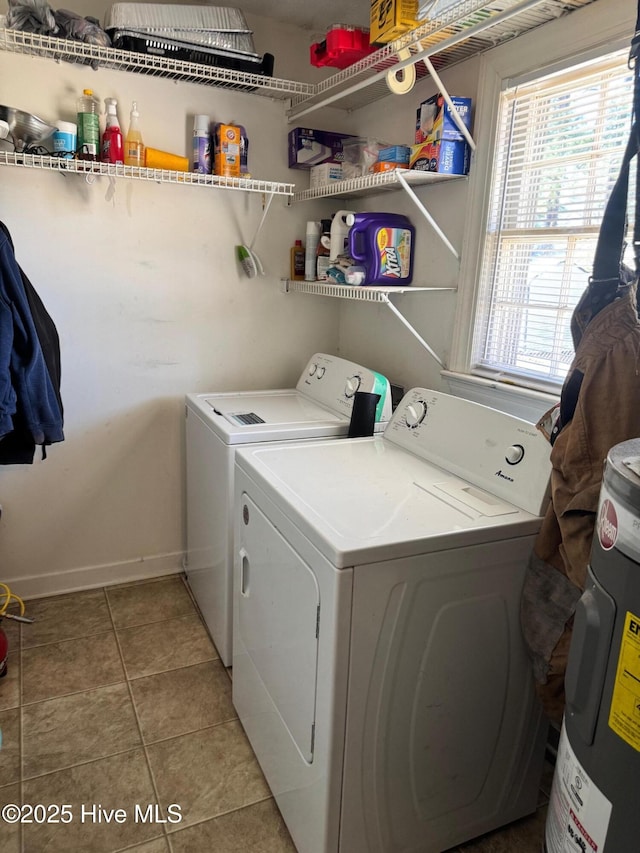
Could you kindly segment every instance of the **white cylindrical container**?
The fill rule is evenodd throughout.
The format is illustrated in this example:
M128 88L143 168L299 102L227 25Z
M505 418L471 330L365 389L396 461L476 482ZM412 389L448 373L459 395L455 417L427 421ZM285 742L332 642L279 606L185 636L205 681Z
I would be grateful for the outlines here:
M210 139L209 130L210 120L209 116L203 115L196 115L194 118L193 143L193 152L192 171L201 174L211 174L210 146Z
M317 250L321 234L321 223L318 221L308 221L306 227L305 256L305 281L315 281L317 277Z
M53 146L53 150L56 156L58 156L69 159L73 159L75 155L77 143L77 126L75 123L63 121L56 121L55 124L56 129L52 135Z
M350 227L347 223L347 218L351 215L355 215L355 211L343 210L338 210L334 216L331 224L330 235L331 240L330 249L330 260L333 264L339 255L344 254L348 246L348 238Z

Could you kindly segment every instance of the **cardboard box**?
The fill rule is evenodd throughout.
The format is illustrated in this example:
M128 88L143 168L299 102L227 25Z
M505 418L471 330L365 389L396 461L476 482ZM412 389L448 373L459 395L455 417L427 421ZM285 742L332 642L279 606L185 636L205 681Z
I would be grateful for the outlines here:
M214 174L229 177L239 177L241 173L241 160L240 156L241 144L241 128L237 126L217 123L214 130Z
M418 26L418 0L371 0L370 23L370 43L384 44L394 40L404 33Z
M409 169L409 163L400 163L389 161L377 161L371 168L372 173L377 173L389 171L397 169Z
M339 181L343 179L343 166L339 163L325 163L317 166L313 166L310 170L310 188L315 188L320 186L324 186L334 181Z
M302 169L310 169L314 166L324 163L331 163L342 162L343 158L342 144L343 140L355 138L352 135L299 127L290 131L288 135L288 162L289 168Z
M439 93L421 103L417 111L415 143L430 142L436 142L442 139L459 140L464 138L451 116L451 111L442 94ZM470 129L472 99L463 97L450 97L465 126Z
M410 147L403 145L396 145L384 148L379 151L377 157L378 162L389 162L408 165L410 160Z
M464 175L468 174L470 163L470 152L469 145L463 140L445 140L429 143L423 143L412 146L410 164L410 168L421 171L429 171L444 174L455 174Z

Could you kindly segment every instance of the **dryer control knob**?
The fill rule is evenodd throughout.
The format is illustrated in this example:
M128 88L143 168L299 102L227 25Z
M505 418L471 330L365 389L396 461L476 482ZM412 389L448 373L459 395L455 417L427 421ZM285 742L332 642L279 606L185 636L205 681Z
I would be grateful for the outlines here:
M408 406L405 413L405 418L407 426L412 429L418 426L424 419L427 411L426 403L420 399L414 403L409 405Z
M326 369L326 368L322 366L318 368L317 373L317 378L320 379L325 375Z
M353 397L360 387L361 383L361 377L358 375L354 375L348 379L346 383L344 392L346 397L349 398Z
M308 376L312 376L316 373L317 369L317 365L316 363L312 363L309 367L308 372Z
M516 465L523 459L524 455L524 446L517 444L513 444L507 451L505 458L506 462L511 465Z

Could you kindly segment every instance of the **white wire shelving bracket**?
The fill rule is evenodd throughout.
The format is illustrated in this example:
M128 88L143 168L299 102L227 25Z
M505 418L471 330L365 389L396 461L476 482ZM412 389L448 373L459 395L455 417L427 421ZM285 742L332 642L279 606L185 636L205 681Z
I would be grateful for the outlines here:
M52 37L0 27L0 50L87 65L92 67L140 73L172 80L190 82L265 96L276 99L284 100L294 97L308 97L314 94L315 85L256 74L242 72L216 66L178 60L167 57L87 44L77 40Z
M83 175L89 178L93 176L104 176L173 184L204 186L220 189L224 189L280 195L292 196L294 184L258 180L251 178L234 178L215 175L203 175L196 173L162 169L127 166L116 164L70 159L40 155L0 151L0 165L13 166L54 171L66 175L74 174Z
M445 292L457 292L455 287L412 287L350 286L317 281L313 282L292 280L282 280L281 284L283 292L287 293L294 292L322 296L328 296L351 300L369 302L385 305L403 324L441 367L447 368L443 361L423 337L416 330L399 310L390 297L409 294Z

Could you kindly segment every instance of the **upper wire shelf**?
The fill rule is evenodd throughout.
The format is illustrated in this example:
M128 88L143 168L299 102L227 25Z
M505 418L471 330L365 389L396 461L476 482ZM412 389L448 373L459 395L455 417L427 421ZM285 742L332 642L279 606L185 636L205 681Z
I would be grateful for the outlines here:
M591 3L596 0L489 0L461 0L449 7L437 18L426 21L417 28L383 47L356 63L315 85L313 95L294 95L287 114L290 122L325 106L332 105L349 111L357 109L389 95L390 91L386 81L387 73L414 66L417 79L429 74L421 61L425 56L430 58L436 71L455 64L516 37L534 28ZM406 58L400 58L401 50Z
M0 28L0 50L17 53L34 55L97 67L134 72L175 80L191 82L251 93L282 100L294 97L307 97L313 94L315 86L308 84L214 66L88 44L75 40L44 36L12 29Z
M134 179L162 183L205 186L249 192L257 192L274 195L292 195L295 184L257 180L250 178L236 178L172 170L129 166L92 161L68 159L43 155L0 151L0 165L6 165L55 171L65 174L82 174L86 176L103 176Z

